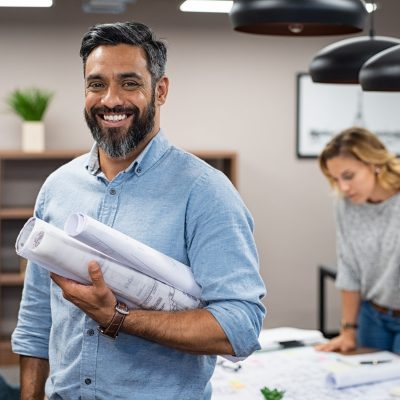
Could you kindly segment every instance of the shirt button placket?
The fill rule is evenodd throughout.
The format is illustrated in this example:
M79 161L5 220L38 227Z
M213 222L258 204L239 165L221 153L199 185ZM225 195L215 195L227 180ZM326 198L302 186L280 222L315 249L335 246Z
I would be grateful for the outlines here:
M81 392L82 399L89 400L95 400L96 394L96 383L94 378L96 375L96 366L98 347L98 335L96 335L96 329L93 325L93 321L86 317L85 327L83 339L82 363L80 372Z

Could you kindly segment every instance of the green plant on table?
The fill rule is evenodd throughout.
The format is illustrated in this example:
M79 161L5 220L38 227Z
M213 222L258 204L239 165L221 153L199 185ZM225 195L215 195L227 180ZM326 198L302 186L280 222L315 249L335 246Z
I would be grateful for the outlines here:
M25 121L41 121L52 97L53 97L53 93L45 90L34 88L30 88L28 89L16 89L9 94L6 101L11 110L19 116Z
M265 387L261 389L261 392L266 400L279 400L283 399L285 391L281 391L277 389L270 389L266 387Z

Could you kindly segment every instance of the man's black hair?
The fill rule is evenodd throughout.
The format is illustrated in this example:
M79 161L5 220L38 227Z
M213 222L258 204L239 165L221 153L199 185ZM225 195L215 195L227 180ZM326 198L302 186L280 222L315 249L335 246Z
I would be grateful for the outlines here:
M145 51L147 58L147 66L152 78L153 86L165 73L165 68L167 57L167 49L165 43L157 39L155 35L149 27L141 23L135 22L116 22L118 23L100 24L92 26L87 33L83 36L80 53L85 68L87 59L91 52L97 47L103 45L110 45L127 44L137 46L141 48Z

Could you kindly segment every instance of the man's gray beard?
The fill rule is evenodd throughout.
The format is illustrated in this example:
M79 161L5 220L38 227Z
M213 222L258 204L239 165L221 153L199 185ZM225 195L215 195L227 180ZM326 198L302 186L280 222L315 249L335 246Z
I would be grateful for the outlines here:
M110 157L115 158L124 158L129 155L146 136L147 136L148 132L143 135L139 137L135 135L135 137L130 136L131 126L126 135L113 140L111 137L116 134L119 135L115 131L116 128L107 128L108 134L102 136L100 128L94 128L96 132L92 131L92 135L96 141L98 146Z
M91 114L90 116L85 109L85 119L94 139L99 147L109 156L113 158L123 158L128 156L145 138L154 128L155 108L155 97L153 92L152 98L142 117L139 120L140 110L136 107L132 108L134 118L125 135L121 135L118 131L119 128L106 128L107 132L103 132L97 123L96 118L91 116L96 114L93 109L90 110ZM120 108L117 112L123 112Z

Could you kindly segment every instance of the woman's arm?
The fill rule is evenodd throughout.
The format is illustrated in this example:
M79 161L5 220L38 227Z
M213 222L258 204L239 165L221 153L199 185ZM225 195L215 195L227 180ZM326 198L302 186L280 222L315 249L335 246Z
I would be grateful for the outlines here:
M316 346L316 350L325 351L341 351L345 352L355 349L357 344L356 337L357 331L355 327L357 323L358 314L360 305L361 297L360 292L356 291L350 291L342 290L341 294L342 302L342 319L340 335L326 343Z

